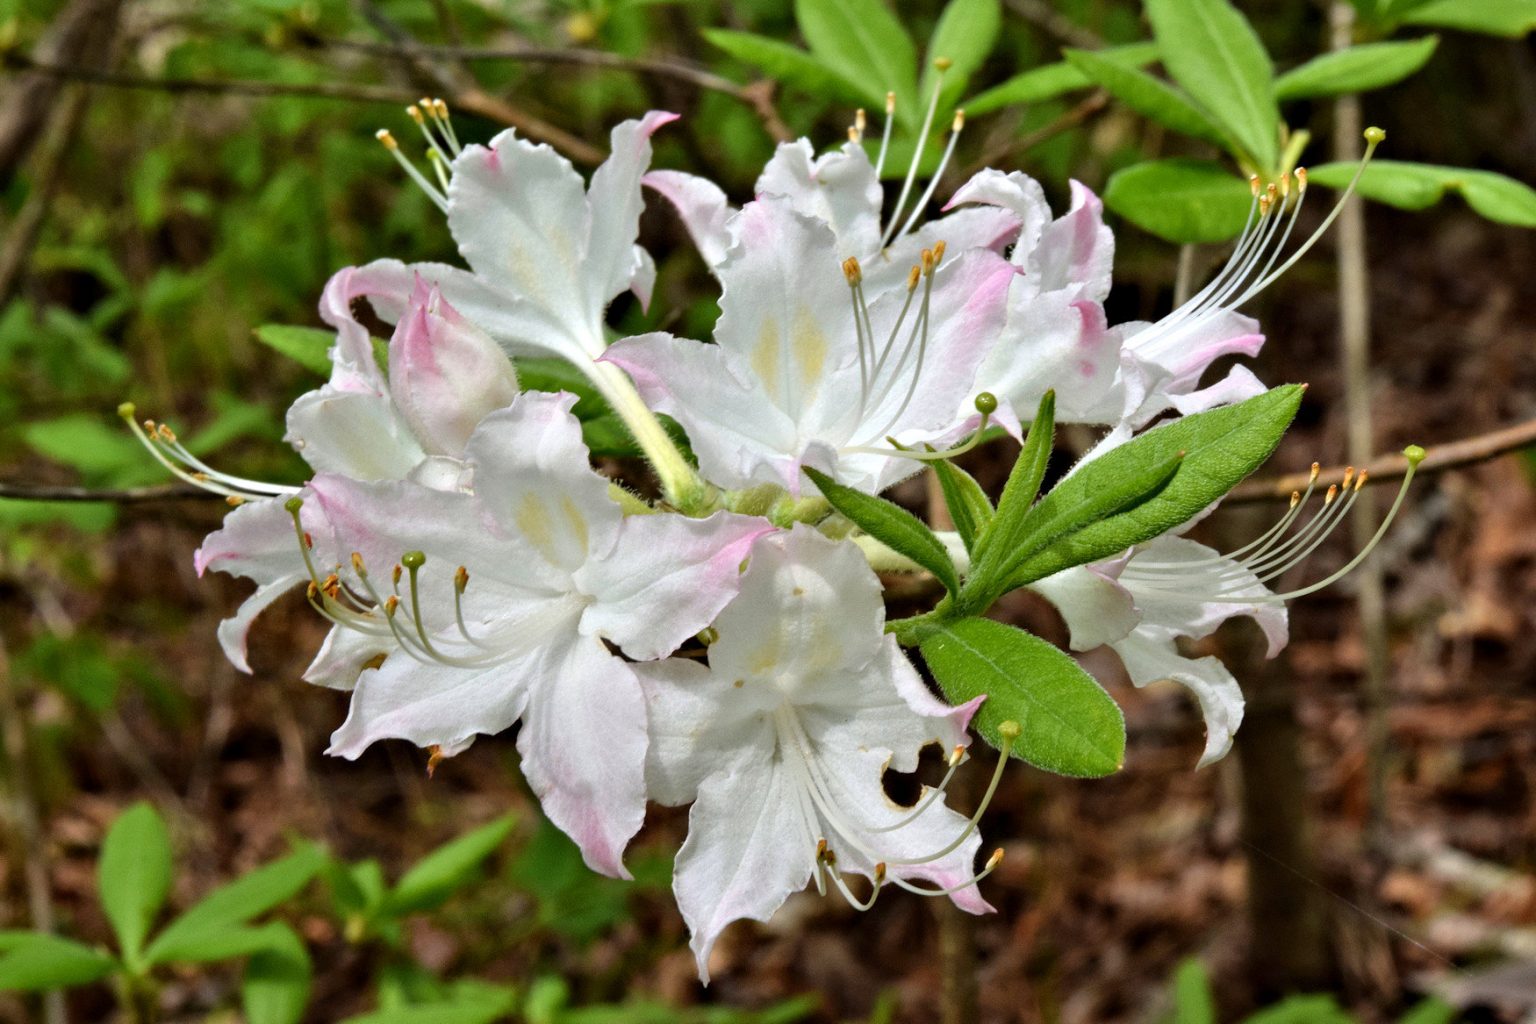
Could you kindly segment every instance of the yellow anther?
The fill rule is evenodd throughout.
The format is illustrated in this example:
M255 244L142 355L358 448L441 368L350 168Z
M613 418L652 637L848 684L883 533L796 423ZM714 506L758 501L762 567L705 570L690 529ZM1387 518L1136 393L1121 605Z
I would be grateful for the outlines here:
M1355 482L1354 489L1357 492L1364 486L1368 478L1368 472L1362 470Z
M964 745L956 745L951 752L947 760L948 766L951 767L958 765L965 755L966 749Z
M210 478L206 472L200 471L194 471L188 475L190 475L192 479L201 482L207 482Z
M849 286L858 286L862 280L862 270L857 257L849 257L842 262L842 269Z
M157 431L160 437L168 443L174 443L176 440L176 436L172 430L164 424L160 424Z
M469 581L469 575L466 567L460 565L455 572L454 582L456 590L460 593L464 592Z
M989 858L986 866L986 870L993 870L1003 861L1005 852L1003 848L998 847Z
M1304 192L1307 186L1307 169L1304 167L1297 167L1294 171L1298 192Z
M1279 179L1280 192L1282 196L1288 197L1290 193L1291 181L1291 176L1289 172L1284 172Z
M864 108L858 108L855 113L854 127L861 135L864 131L867 124L867 116Z
M1322 468L1318 462L1314 462L1311 466L1310 471L1310 481L1315 481L1318 477Z
M440 119L446 121L449 116L449 110L448 106L444 100L436 97L433 101L433 110Z
M384 145L386 149L393 151L398 150L399 146L392 134L388 129L381 128L376 133L376 137L380 143Z
M939 264L942 260L945 254L947 248L947 244L944 240L940 240L936 244L933 250L933 257L935 265Z
M350 558L351 564L355 573L361 577L367 576L364 560L362 556L359 552L352 552Z
M824 860L828 851L828 845L825 838L821 838L817 840L816 857L818 861Z
M884 862L876 863L874 870L873 882L876 887L884 884L887 872L887 866Z
M392 573L392 583L397 586L400 582L403 574L403 570L401 565L397 564L393 566Z
M930 249L923 249L920 256L922 270L923 276L931 276L937 264L934 251Z
M1293 491L1290 502L1290 507L1295 508L1300 503L1301 495L1299 491Z
M312 534L307 531L303 532L303 540L304 544L307 549L313 550L314 546L314 542Z
M246 499L235 495L230 495L225 498L227 504L231 507L237 507L247 502Z
M1260 196L1258 202L1261 217L1268 214L1271 204L1271 198L1267 193Z
M887 115L894 114L896 107L896 93L893 91L888 91L886 95L885 104L885 110Z
M392 595L385 600L384 609L387 616L393 617L397 612L400 602L398 596Z
M1330 505L1337 495L1339 489L1337 484L1330 486L1325 496L1324 501L1325 506Z
M312 602L318 600L318 589L314 581L310 581L307 585L306 591L307 599Z
M910 292L916 290L921 274L921 268L915 265L910 268L907 281L907 290Z
M1346 490L1349 488L1354 476L1355 471L1353 466L1346 466L1341 485L1341 489Z
M440 745L432 744L427 748L428 754L428 759L426 769L427 775L429 779L433 777L438 766L445 758L445 756Z
M850 126L847 130L847 136L850 142L855 143L859 143L862 137L859 129L855 126Z
M321 589L329 591L339 583L339 577L333 572L328 574L321 584Z
M1250 190L1253 197L1257 197L1261 191L1260 175L1254 174L1249 177Z
M434 101L430 98L426 97L422 97L417 101L420 107L425 110L431 112L435 111Z
M422 125L425 119L421 110L416 104L410 104L405 109L407 113L418 125Z
M962 108L956 110L952 122L951 131L958 134L963 128L965 120L965 110Z

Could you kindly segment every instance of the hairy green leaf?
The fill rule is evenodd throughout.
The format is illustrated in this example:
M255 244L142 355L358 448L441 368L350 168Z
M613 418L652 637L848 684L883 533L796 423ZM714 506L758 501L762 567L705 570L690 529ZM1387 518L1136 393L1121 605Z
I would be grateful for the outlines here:
M840 484L819 471L806 467L805 471L833 507L871 536L933 573L952 595L960 590L957 571L945 547L929 527L910 512L886 500Z
M1183 90L1214 117L1262 171L1273 171L1278 159L1279 112L1272 91L1272 65L1268 54L1247 19L1226 0L1146 0L1145 8L1159 46L1163 64Z
M985 529L977 534L968 587L990 591L999 576L999 569L1016 543L1021 526L1035 500L1047 469L1054 445L1055 426L1054 422L1055 392L1048 390L1042 397L1023 444L1008 477L998 504L997 512Z
M1374 159L1366 168L1357 187L1360 194L1372 200L1403 209L1418 210L1434 205L1449 192L1459 193L1472 209L1489 220L1520 227L1536 228L1536 189L1519 181L1491 171ZM1309 170L1309 180L1335 188L1345 188L1357 169L1355 164L1330 163Z
M1046 641L1020 630L989 619L968 618L942 625L920 644L920 651L949 702L958 705L985 694L986 698L971 724L990 745L1003 748L1002 724L1014 721L1021 730L1011 749L1012 755L1045 770L1074 777L1100 777L1117 771L1124 761L1125 737L1123 714L1106 692L1068 655Z
M1007 582L1010 590L1067 568L1108 558L1189 521L1227 493L1268 458L1295 415L1305 389L1299 385L1284 385L1234 405L1184 417L1146 432L1084 466L1051 492L1041 505L1059 495L1065 505L1091 501L1092 492L1183 453L1175 475L1155 496L1123 513L1113 515L1057 541L1016 567Z
M1275 82L1275 97L1281 101L1357 93L1380 88L1393 84L1417 72L1432 56L1438 44L1438 37L1431 35L1417 40L1368 43L1321 55L1281 75Z
M1226 241L1240 234L1247 219L1253 198L1249 184L1216 162L1180 158L1139 163L1113 174L1102 197L1109 208L1150 233L1179 244Z
M125 960L132 968L138 961L151 923L164 904L172 878L172 857L169 838L164 821L149 803L139 802L120 815L105 838L98 866L98 887L102 906L117 938Z
M1224 148L1230 148L1230 141L1210 116L1176 88L1148 73L1109 58L1098 52L1067 49L1062 52L1072 66L1134 111L1178 132L1212 142Z
M985 492L973 477L946 459L932 462L950 517L968 552L972 551L978 535L991 521L994 515L994 508Z

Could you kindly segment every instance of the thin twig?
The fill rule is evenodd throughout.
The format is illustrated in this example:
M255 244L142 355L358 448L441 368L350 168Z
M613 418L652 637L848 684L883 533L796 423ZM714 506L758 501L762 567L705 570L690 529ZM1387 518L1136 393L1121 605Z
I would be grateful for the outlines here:
M1417 471L1421 475L1473 465L1511 452L1536 445L1536 418L1509 427L1431 448ZM1270 478L1248 481L1232 491L1225 500L1229 502L1247 502L1289 499L1292 494L1306 487L1311 474L1303 472ZM1399 454L1377 456L1365 466L1371 483L1399 480L1406 472L1409 462ZM1323 470L1318 477L1318 486L1341 483L1347 468L1337 466Z
M74 486L35 484L17 481L0 482L0 498L36 501L75 502L108 502L125 505L188 500L223 500L222 496L212 492L175 484L128 488L94 488Z
M1091 30L1081 27L1062 14L1047 0L1007 0L1007 7L1021 18L1063 43L1087 49L1101 49L1105 44L1105 40Z
M1109 95L1101 90L1089 95L1073 107L1045 126L1019 138L1005 141L989 149L974 161L961 177L967 177L983 168L1001 165L1013 154L1025 152L1083 124L1109 106Z

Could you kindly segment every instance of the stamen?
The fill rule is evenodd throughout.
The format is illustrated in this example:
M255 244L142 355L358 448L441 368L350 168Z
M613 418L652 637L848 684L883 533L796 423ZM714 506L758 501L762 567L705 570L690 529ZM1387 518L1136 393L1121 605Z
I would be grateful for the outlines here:
M875 178L879 180L883 170L889 150L894 122L894 115L896 107L896 95L893 90L886 93L885 112L885 119L882 131L882 140L878 153L875 168Z
M932 198L949 163L956 147L965 119L964 109L958 109L954 116L947 144L937 168L929 180L927 187L915 206L910 216L896 237L902 237L911 231Z
M921 128L916 137L912 159L887 231L882 237L880 244L882 250L888 246L893 238L915 181L942 91L944 75L951 63L946 59L940 58L933 63L937 71L934 89Z
M898 877L894 877L890 880L905 891L918 895L932 897L945 897L978 884L996 870L1004 858L1004 850L1000 847L995 849L982 870L962 881L941 889L930 889L918 886Z
M975 432L965 441L955 446L941 450L934 450L930 444L927 451L919 452L904 446L893 437L887 436L886 440L891 448L882 448L875 446L845 446L839 450L843 452L882 455L928 462L953 459L974 449L981 443L990 424L990 417L997 410L997 398L989 392L980 392L973 403L982 418Z
M135 422L136 410L133 403L121 403L117 411L135 437L161 466L177 478L203 490L222 495L233 504L254 500L297 494L297 487L263 482L216 471L196 457L181 444L169 427L146 419L141 425Z
M447 202L446 195L424 176L400 151L399 143L387 129L380 128L376 133L376 137L403 170L443 212L447 213Z

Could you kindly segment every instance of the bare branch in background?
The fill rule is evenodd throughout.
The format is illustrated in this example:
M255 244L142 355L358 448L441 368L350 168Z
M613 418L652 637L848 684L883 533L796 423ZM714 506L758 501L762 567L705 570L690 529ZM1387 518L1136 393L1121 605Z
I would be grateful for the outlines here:
M95 488L15 482L0 482L0 498L35 501L74 502L109 502L124 505L185 500L223 500L221 495L177 484L127 488Z
M1105 44L1105 40L1090 30L1077 25L1046 0L1007 0L1007 7L1021 18L1064 44L1087 49L1101 49Z

